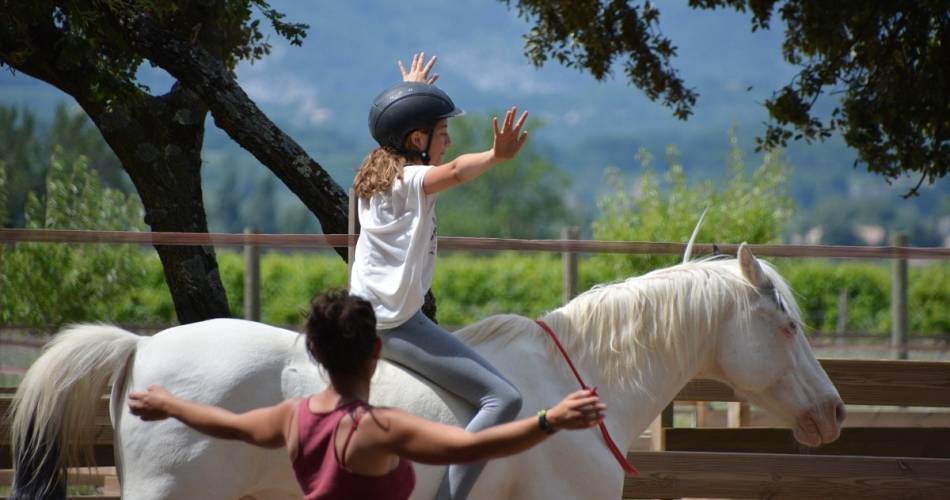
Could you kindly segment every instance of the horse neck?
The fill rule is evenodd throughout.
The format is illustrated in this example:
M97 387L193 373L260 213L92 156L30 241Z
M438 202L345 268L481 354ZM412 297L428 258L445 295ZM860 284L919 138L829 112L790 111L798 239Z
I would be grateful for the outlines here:
M546 315L543 320L551 325L564 342L566 349L590 385L599 385L599 392L609 407L608 424L619 442L631 443L673 399L686 383L712 362L718 329L713 324L702 328L684 328L671 330L665 333L684 337L672 339L662 335L647 335L635 330L637 349L635 366L625 363L631 355L617 345L611 345L610 339L618 339L619 331L599 331L594 335L583 330L591 328L590 313L581 314L569 304ZM696 325L708 320L707 316L695 311L684 311L680 325ZM627 381L617 381L616 367L626 365L634 372ZM591 347L583 342L601 342L596 356L590 353ZM614 324L614 330L632 327L628 324ZM672 349L673 344L680 349Z

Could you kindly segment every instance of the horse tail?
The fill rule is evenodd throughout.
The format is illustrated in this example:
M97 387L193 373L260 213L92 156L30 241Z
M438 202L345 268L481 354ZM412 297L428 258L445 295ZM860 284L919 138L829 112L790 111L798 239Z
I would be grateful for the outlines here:
M59 333L44 347L44 352L30 368L20 382L11 406L12 421L11 434L15 472L9 499L37 499L66 498L66 464L76 464L81 459L92 464L93 446L89 437L96 412L97 403L109 382L131 360L142 337L113 326L100 324L73 325Z

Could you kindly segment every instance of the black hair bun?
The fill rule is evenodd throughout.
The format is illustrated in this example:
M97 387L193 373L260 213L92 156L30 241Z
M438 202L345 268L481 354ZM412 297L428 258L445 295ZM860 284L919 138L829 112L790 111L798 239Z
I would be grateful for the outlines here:
M376 340L376 319L372 305L366 300L342 290L335 289L315 296L311 301L310 313L306 322L305 332L308 351L314 359L324 367L331 376L355 374L366 365L373 353Z

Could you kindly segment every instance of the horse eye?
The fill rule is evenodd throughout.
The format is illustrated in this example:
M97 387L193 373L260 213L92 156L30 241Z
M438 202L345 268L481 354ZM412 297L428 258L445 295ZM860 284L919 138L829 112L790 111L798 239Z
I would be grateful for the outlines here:
M782 328L782 333L789 338L793 337L797 334L798 330L797 325L795 321L790 321L786 326Z

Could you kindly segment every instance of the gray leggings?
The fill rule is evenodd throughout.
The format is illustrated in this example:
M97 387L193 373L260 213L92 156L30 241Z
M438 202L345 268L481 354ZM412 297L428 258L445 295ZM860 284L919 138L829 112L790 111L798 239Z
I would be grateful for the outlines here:
M513 420L518 414L522 405L521 393L483 358L453 335L435 324L419 311L405 323L395 328L380 331L382 342L382 357L405 367L477 407L476 413L466 427L466 431L473 432ZM448 471L439 488L437 499L461 500L466 498L486 463L482 462L449 466Z

